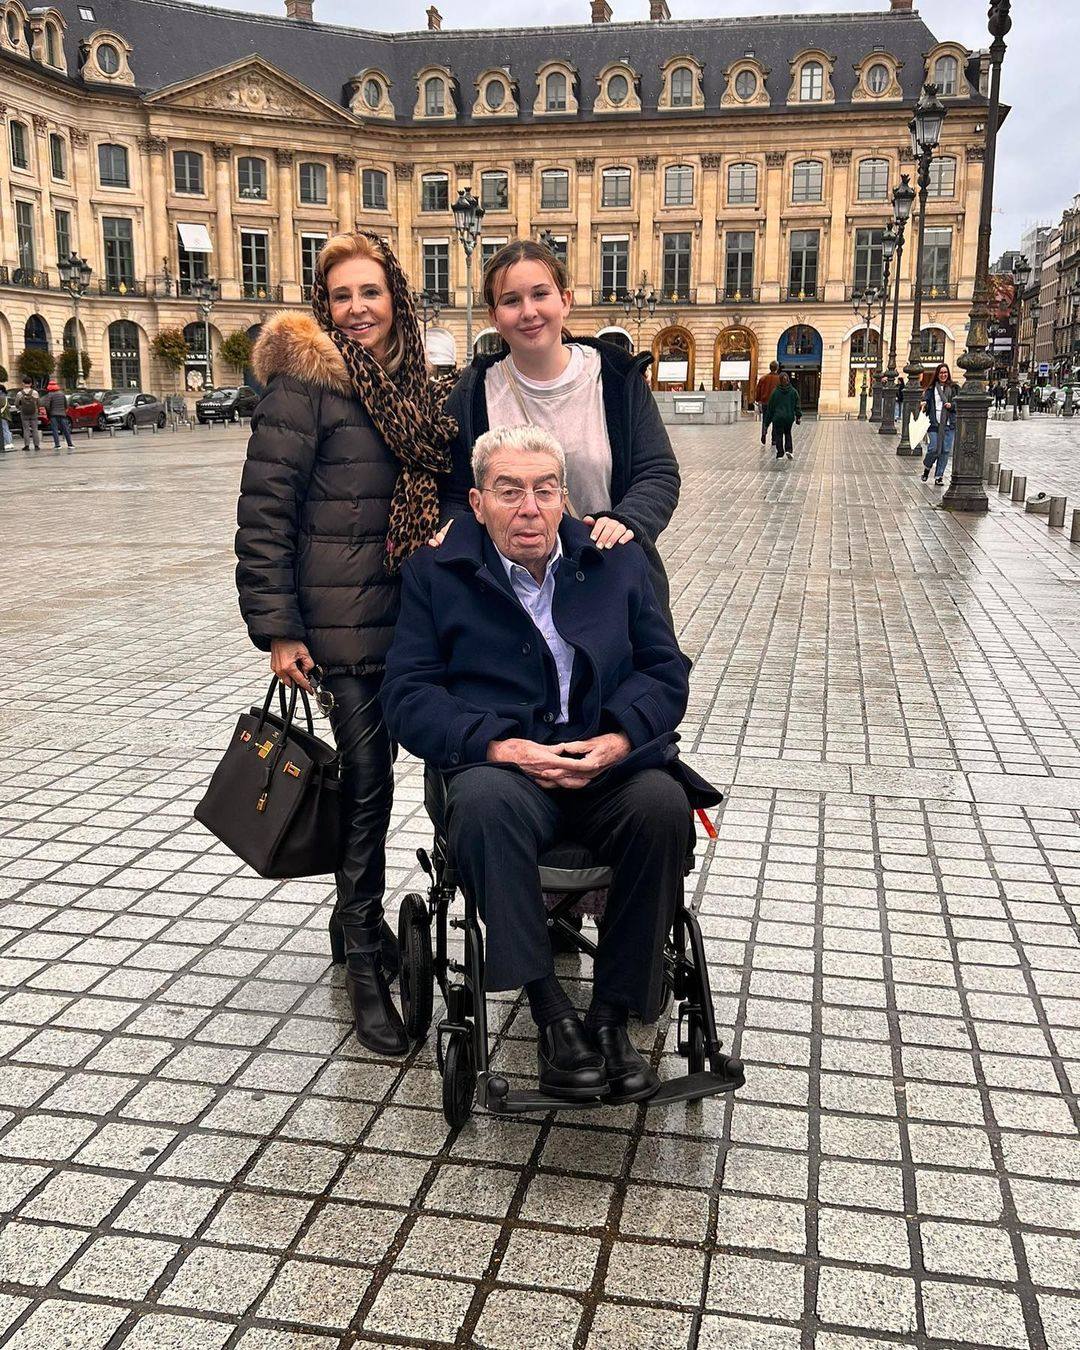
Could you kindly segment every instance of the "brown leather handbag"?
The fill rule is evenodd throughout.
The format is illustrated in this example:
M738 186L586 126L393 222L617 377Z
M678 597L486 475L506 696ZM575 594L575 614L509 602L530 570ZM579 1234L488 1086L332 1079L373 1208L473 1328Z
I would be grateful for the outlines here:
M193 816L261 876L274 880L332 873L339 863L341 844L341 768L337 749L315 736L310 705L306 694L293 687L286 707L284 691L276 677L271 682L262 709L256 705L240 717L231 740ZM294 724L298 691L306 718L306 731ZM279 698L280 717L269 711L276 690Z

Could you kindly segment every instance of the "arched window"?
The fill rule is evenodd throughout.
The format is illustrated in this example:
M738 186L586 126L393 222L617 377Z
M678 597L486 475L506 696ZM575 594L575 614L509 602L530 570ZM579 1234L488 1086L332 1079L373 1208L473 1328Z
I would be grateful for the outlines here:
M202 322L193 322L186 325L183 331L186 344L188 358L201 360L205 358L206 350L206 325Z
M14 10L8 10L5 21L8 39L11 45L17 47L19 44L19 27L17 18Z
M136 389L141 388L138 328L132 321L117 320L108 327L110 359L110 377L112 387L118 389Z
M50 346L50 340L49 331L46 323L40 315L32 314L26 321L24 328L24 345L28 348L32 348L48 350Z
M388 180L386 172L380 169L366 168L362 172L362 193L363 209L368 210L386 210L388 206Z
M545 107L547 111L565 111L567 107L567 82L565 74L561 72L553 72L547 76L545 83Z
M258 157L242 156L237 161L238 194L241 198L257 200L267 200L267 170L266 161Z
M800 102L821 101L823 97L824 83L824 73L822 64L817 61L808 61L802 66L800 74Z
M667 166L665 170L664 204L668 206L688 206L693 204L694 173L692 165L679 164Z
M569 172L563 169L546 169L541 172L541 209L550 210L567 209L569 205Z
M199 194L203 193L203 156L198 152L187 150L177 150L173 154L174 176L174 188L177 193Z
M51 23L46 23L45 31L46 63L55 67L60 64L58 57L58 40L56 26Z
M672 107L691 107L693 103L693 73L688 67L679 66L672 73L670 79L670 98Z
M876 158L869 158L859 161L857 194L859 200L886 200L888 193L889 167L886 159Z
M956 172L957 162L955 156L943 155L931 159L928 192L929 197L950 198L955 195L956 185Z
M447 211L449 207L448 175L442 173L432 173L422 175L421 182L421 211Z
M487 171L481 174L481 203L485 211L504 211L508 209L509 199L508 174L504 171Z
M823 183L823 167L821 161L811 160L804 160L795 162L793 167L792 190L792 201L796 203L817 202L822 201Z
M950 55L945 55L938 58L934 67L934 81L940 94L948 96L957 94L959 67L957 57Z
M98 147L99 178L102 187L130 187L128 151L123 145L111 143L101 143Z
M631 173L628 167L619 166L604 169L602 176L602 194L601 205L605 207L629 207L631 200Z
M424 83L424 111L426 116L443 116L445 112L445 84L442 78L434 75L426 79Z
M318 162L301 162L298 167L299 181L299 198L302 204L328 204L327 171L325 164Z
M756 164L751 162L739 162L729 165L727 181L729 205L752 205L757 203L758 177L758 169Z
M945 348L946 336L944 330L935 327L923 328L920 337L920 352L924 365L929 364L933 365L940 364L945 360Z

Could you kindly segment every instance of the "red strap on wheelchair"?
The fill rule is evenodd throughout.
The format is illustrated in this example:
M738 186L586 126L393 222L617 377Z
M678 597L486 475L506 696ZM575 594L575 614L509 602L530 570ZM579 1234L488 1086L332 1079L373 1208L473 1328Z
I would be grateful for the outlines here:
M696 808L696 813L702 824L708 837L712 839L718 839L718 831L709 818L706 812L703 808Z

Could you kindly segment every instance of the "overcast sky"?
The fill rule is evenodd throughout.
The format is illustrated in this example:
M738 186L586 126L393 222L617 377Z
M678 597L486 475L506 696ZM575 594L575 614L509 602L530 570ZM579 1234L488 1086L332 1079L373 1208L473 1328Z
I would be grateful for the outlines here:
M991 258L1016 245L1026 225L1037 222L1057 223L1063 210L1080 191L1080 99L1077 56L1080 51L1080 3L1076 0L1014 0L1012 30L1003 68L1002 98L1013 107L999 139ZM444 29L520 26L587 22L590 0L550 0L542 7L524 0L434 0L443 16ZM888 0L709 0L668 0L673 18L731 17L781 13L878 12L888 9ZM916 6L930 30L941 40L955 39L974 49L989 46L986 0L924 0ZM393 31L425 29L427 7L433 0L410 0L387 9L394 17L383 22L368 8L346 0L313 0L316 20ZM616 20L633 21L648 17L648 0L609 0ZM284 12L284 0L224 0L220 7L275 14Z

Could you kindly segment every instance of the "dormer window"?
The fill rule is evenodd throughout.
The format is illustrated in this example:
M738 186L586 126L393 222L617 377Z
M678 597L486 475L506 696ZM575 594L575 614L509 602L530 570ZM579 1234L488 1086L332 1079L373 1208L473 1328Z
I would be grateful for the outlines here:
M956 56L946 55L938 58L934 66L934 82L938 89L939 94L946 96L955 96L958 89L958 80L959 66Z
M544 63L536 70L536 81L537 95L531 107L535 116L555 116L576 114L579 110L575 89L576 70L565 61L553 60ZM604 84L601 78L600 84L601 90Z
M92 7L88 6L78 6L78 13L81 20L88 22L95 22L95 13Z
M868 69L866 77L866 86L873 95L882 95L889 86L891 77L888 66L881 62L876 62Z
M9 10L5 17L5 22L8 39L11 45L17 47L19 43L20 36L18 22L16 15L14 11Z
M693 73L687 66L679 66L671 73L671 107L693 107Z
M567 80L565 74L561 72L554 72L547 76L545 83L545 107L547 111L567 111Z
M434 117L445 115L445 85L441 78L433 76L424 81L424 107L425 115Z
M95 57L99 69L105 74L111 76L117 74L120 68L120 53L116 46L109 42L102 42L97 47Z
M824 83L824 73L822 65L816 61L808 61L802 68L800 75L800 102L821 101L823 97Z
M382 99L382 88L377 80L370 78L364 82L363 89L364 100L369 109L373 110L378 108Z
M743 101L748 101L756 94L758 87L758 78L755 72L748 69L739 71L734 83L735 92L738 98Z
M47 64L54 67L60 65L58 53L59 45L57 31L54 24L45 24L45 54Z
M629 94L629 83L626 77L619 72L610 77L607 86L608 101L617 106L625 103Z
M485 103L490 110L495 111L502 107L506 100L507 92L505 82L496 78L488 81L485 87Z

